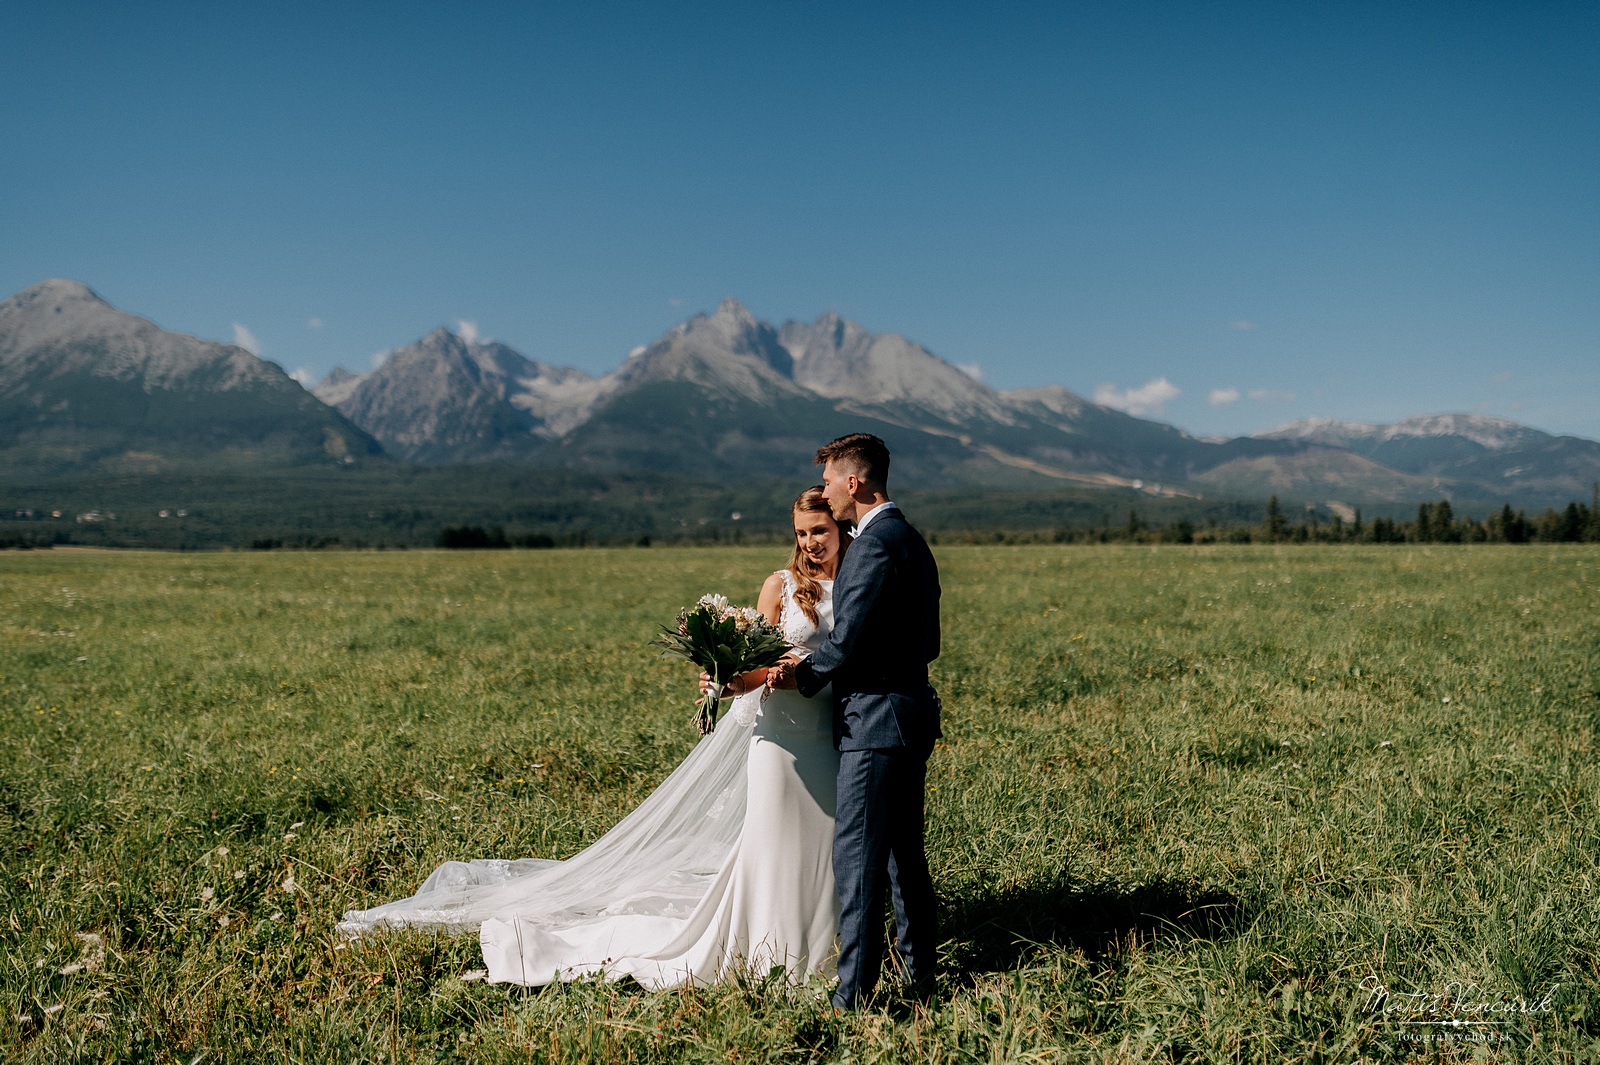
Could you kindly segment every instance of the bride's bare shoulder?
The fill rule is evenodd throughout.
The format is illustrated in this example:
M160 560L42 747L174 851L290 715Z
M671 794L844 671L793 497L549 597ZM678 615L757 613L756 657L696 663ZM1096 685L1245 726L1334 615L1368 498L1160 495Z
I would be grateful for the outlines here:
M775 624L782 611L782 604L786 589L786 571L781 570L773 573L764 582L758 598L757 607L760 612Z

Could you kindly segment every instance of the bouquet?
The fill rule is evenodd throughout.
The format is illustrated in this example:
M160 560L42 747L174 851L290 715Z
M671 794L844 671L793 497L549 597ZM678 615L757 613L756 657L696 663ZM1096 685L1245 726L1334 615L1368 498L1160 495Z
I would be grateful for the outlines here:
M720 701L725 687L736 676L745 672L774 665L790 649L783 636L758 610L748 607L734 607L721 595L709 594L702 597L691 607L679 611L675 627L664 628L655 643L667 655L683 658L701 667L711 678L711 686L699 706L695 721L702 736L713 731Z

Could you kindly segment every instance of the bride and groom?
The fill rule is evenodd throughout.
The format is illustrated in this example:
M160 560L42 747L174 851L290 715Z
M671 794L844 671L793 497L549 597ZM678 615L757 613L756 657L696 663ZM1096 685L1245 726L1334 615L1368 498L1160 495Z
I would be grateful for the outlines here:
M339 928L350 936L386 926L478 929L490 980L534 985L596 973L657 988L781 969L795 983L837 970L834 1006L854 1010L874 990L883 963L883 895L893 897L898 952L911 994L926 998L934 989L937 944L936 905L923 845L925 764L940 730L938 701L926 669L939 650L939 583L932 552L887 496L889 450L875 435L851 434L818 449L824 484L801 493L793 508L795 543L790 563L765 581L757 605L795 648L780 664L735 678L733 704L719 727L632 812L588 848L563 861L534 859L446 862L409 899L347 914Z

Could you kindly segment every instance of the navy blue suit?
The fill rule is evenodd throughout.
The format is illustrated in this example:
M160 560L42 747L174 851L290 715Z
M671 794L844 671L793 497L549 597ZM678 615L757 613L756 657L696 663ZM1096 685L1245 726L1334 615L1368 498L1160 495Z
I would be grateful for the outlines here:
M825 643L794 669L798 689L808 697L832 684L835 741L841 755L838 783L834 870L841 903L841 948L836 1006L853 1009L876 986L882 963L882 909L885 886L892 890L899 950L914 989L930 989L935 976L937 941L936 902L923 844L926 761L940 732L940 701L928 681L928 664L939 654L939 574L930 550L896 507L876 513L848 549L833 585L834 626Z

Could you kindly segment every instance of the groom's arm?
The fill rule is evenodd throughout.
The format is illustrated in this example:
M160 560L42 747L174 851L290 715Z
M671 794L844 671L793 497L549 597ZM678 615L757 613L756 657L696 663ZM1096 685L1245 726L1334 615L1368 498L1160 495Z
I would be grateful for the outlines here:
M831 682L837 673L848 663L860 642L870 615L882 592L892 570L893 564L885 543L876 536L864 535L852 543L844 580L835 586L834 611L835 624L823 645L796 666L794 672L797 689L807 697L811 697Z

